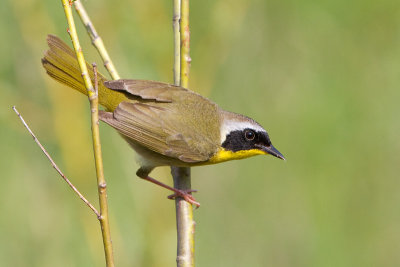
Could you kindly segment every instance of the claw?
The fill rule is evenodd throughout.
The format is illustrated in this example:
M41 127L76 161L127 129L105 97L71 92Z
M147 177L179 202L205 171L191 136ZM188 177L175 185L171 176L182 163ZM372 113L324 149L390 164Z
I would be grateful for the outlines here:
M138 176L143 179L160 186L172 191L176 193L169 196L168 195L168 199L174 199L177 197L181 197L186 201L191 204L196 206L196 208L200 208L200 203L195 200L195 198L189 193L196 192L198 191L196 190L191 189L185 190L179 190L164 184L148 176L142 175L139 173ZM139 169L138 173L140 171L141 170Z
M168 199L176 199L177 197L181 197L186 201L191 204L196 206L196 208L198 208L200 207L200 203L195 200L195 198L189 193L196 192L197 192L197 190L193 190L192 189L188 190L179 190L173 194L168 196Z

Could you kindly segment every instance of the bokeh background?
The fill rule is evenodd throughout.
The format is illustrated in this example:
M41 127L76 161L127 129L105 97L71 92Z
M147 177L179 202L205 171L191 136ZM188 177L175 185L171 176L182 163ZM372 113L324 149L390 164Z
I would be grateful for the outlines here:
M191 52L192 62L190 88L212 99L226 109L242 113L254 118L267 128L274 144L287 158L286 162L270 157L259 157L212 166L193 168L193 187L199 190L196 196L203 206L195 211L196 227L196 265L204 266L400 266L400 140L400 89L400 6L398 0L325 0L321 1L203 0L191 2ZM99 226L95 217L57 175L11 109L15 105L68 177L92 202L97 203L87 98L47 78L39 60L46 49L45 37L49 33L56 34L69 43L67 28L60 1L4 0L0 12L0 128L0 266L104 266L103 251ZM170 193L137 178L133 152L113 129L102 124L101 130L105 169L108 184L111 224L117 266L175 266L176 245L174 204L165 197ZM84 2L122 77L158 80L172 83L173 46L171 21L172 1L148 0L128 0L124 1L88 0ZM84 51L90 62L101 63L83 27L77 22ZM172 183L168 168L160 168L152 174L165 183Z

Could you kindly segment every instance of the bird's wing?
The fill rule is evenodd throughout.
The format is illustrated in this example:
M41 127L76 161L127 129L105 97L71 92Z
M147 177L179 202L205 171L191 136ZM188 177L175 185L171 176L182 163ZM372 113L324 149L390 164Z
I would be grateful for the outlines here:
M145 100L152 100L160 102L173 102L173 97L176 93L188 91L188 90L182 87L177 86L165 83L155 81L139 80L122 79L120 80L107 81L103 84L108 88L117 91L123 91L130 94L141 98Z
M181 161L191 163L205 161L210 157L207 147L197 145L207 143L211 144L209 140L200 134L194 129L188 129L189 125L185 125L173 108L169 109L167 102L162 105L156 105L156 103L143 103L121 102L113 113L101 111L99 114L101 120L112 126L120 133L147 148L160 154L181 160Z

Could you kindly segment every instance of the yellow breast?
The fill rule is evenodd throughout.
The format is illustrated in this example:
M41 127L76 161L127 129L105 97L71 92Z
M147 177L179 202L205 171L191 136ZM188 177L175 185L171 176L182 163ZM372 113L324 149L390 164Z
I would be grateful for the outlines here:
M245 158L257 155L263 155L267 154L264 151L256 149L246 150L242 150L235 152L227 150L221 148L215 155L209 159L208 163L213 164L218 163L230 160L236 160Z

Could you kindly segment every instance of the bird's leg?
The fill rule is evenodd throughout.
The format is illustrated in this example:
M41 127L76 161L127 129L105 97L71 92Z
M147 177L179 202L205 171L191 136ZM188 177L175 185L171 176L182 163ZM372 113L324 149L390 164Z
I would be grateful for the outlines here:
M170 199L174 199L177 197L181 197L186 201L196 206L197 208L200 207L200 203L195 200L195 199L190 193L198 191L196 190L180 190L169 186L165 184L160 182L155 179L148 176L144 177L138 176L141 178L145 180L165 188L174 192L175 193L167 197Z
M143 179L160 186L165 188L174 192L174 194L167 197L170 199L174 199L177 197L181 197L186 201L194 205L198 208L200 205L190 193L192 192L196 192L196 190L180 190L169 186L163 183L162 183L155 179L150 177L149 174L153 169L154 168L147 168L142 166L136 173L137 176Z

